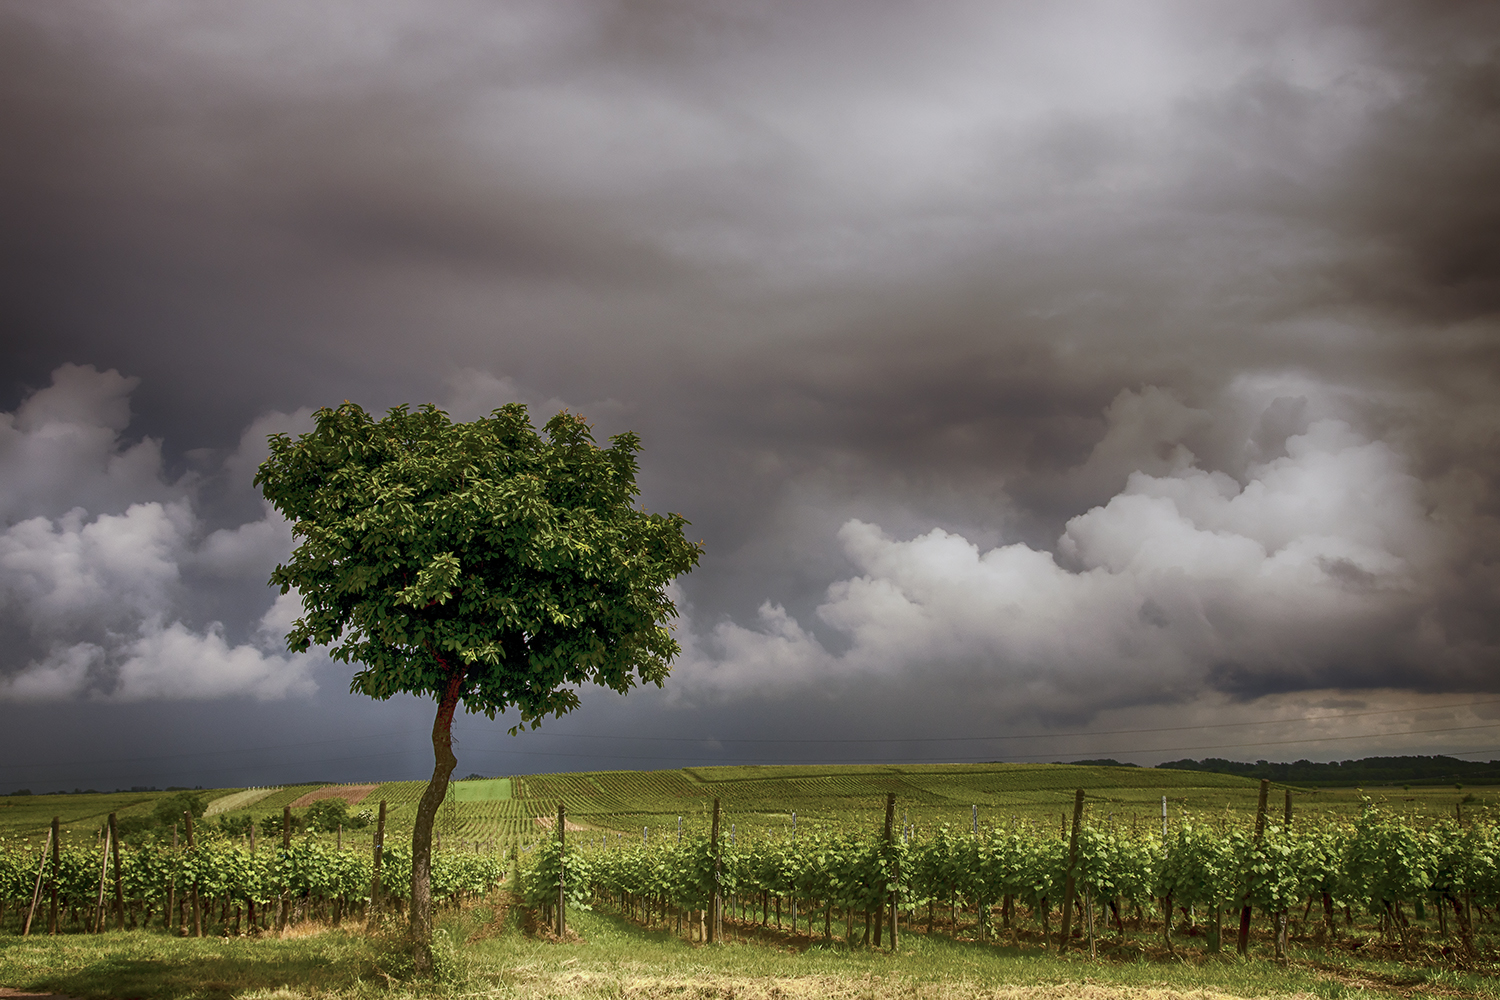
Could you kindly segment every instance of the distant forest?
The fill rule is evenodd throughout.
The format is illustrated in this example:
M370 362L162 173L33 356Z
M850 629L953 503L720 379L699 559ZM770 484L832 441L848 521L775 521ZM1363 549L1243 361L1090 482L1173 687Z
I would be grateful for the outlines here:
M1483 762L1462 760L1446 756L1400 756L1396 757L1378 757L1323 763L1300 760L1290 763L1260 761L1249 763L1210 758L1198 761L1187 759L1162 763L1157 768L1227 773L1255 778L1268 778L1277 782L1315 786L1353 787L1383 785L1430 785L1451 784L1500 785L1500 761Z

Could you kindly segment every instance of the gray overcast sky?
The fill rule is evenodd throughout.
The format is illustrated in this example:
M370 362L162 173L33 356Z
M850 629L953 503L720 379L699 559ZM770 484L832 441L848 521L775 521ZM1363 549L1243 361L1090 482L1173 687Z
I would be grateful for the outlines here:
M318 405L434 402L465 419L518 399L541 421L564 405L591 418L600 437L628 428L642 434L645 502L689 517L708 554L678 589L684 655L664 691L586 693L582 710L516 738L481 718L459 721L460 774L773 760L1313 758L1408 752L1500 756L1500 10L1494 4L682 2L0 2L0 790L425 777L431 706L349 695L347 667L286 653L281 637L296 609L264 584L292 538L249 483L269 432L304 430Z

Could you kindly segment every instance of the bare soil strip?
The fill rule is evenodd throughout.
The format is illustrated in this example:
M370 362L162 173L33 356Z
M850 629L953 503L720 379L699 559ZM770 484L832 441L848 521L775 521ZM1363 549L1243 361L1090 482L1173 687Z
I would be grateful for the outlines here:
M596 829L591 826L577 823L565 818L564 827L565 832L580 832ZM541 828L550 830L555 828L556 822L555 816L539 816L534 819L535 824Z
M307 793L290 803L291 808L299 808L307 806L317 801L336 798L342 799L350 806L357 805L378 788L379 784L367 784L363 785L329 785Z

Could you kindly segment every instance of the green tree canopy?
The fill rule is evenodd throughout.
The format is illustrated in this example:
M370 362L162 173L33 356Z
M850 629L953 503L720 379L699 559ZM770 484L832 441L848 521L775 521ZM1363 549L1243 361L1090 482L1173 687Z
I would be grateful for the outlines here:
M419 807L413 846L413 931L430 938L430 902L418 898L430 851L431 824L453 770L450 724L456 706L489 716L515 710L519 727L578 707L577 687L593 682L623 693L639 682L662 683L679 648L667 628L677 613L665 589L671 580L695 566L702 549L685 538L682 516L650 514L637 506L637 435L621 433L600 449L582 417L560 412L537 434L523 405L511 404L473 422L455 423L434 406L392 408L381 421L349 402L316 412L314 430L295 439L277 434L255 480L267 498L292 524L299 546L270 579L284 593L299 592L305 611L286 638L293 652L326 645L334 659L359 665L350 689L383 700L399 692L433 696L439 703L434 729L435 773Z

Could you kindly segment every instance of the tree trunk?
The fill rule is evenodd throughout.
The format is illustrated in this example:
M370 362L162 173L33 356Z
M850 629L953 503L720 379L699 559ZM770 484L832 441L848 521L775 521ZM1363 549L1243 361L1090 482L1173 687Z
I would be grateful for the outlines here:
M409 928L414 948L414 960L419 972L429 972L432 966L431 941L432 935L431 866L432 831L437 812L445 796L450 777L458 763L452 749L451 725L463 686L464 670L450 668L450 678L436 714L432 735L435 760L433 775L419 802L413 833Z

